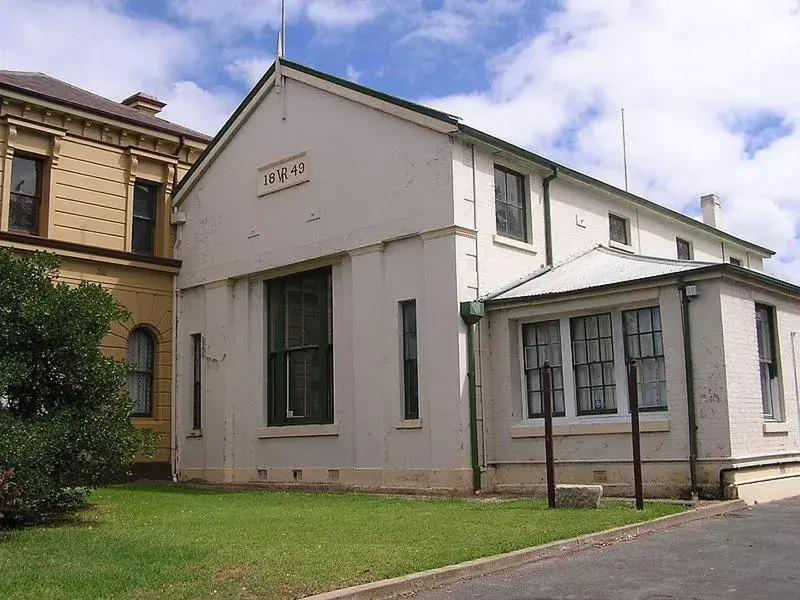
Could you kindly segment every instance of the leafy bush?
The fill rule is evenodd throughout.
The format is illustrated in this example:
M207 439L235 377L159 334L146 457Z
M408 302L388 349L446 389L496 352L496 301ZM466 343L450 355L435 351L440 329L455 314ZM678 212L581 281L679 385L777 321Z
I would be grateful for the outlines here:
M83 283L74 287L56 281L58 258L44 253L21 255L0 249L0 466L9 491L0 493L0 524L23 524L51 520L85 505L89 488L117 480L129 474L136 454L150 454L155 450L154 432L134 429L130 422L131 400L124 390L128 366L102 354L100 344L114 322L128 318L128 313L107 291L97 284Z

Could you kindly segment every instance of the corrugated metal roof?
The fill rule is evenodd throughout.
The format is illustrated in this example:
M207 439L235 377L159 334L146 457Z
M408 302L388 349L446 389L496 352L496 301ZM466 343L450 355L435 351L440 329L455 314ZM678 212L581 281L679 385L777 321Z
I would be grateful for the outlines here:
M709 267L717 263L676 260L636 255L599 245L573 255L544 272L540 270L521 280L514 286L496 295L489 294L492 301L499 301L550 295L578 291L632 281L692 271Z
M207 135L160 118L144 114L130 107L90 92L42 73L4 70L0 70L0 88L5 88L61 103L150 128L179 135L183 135L205 142L212 139Z

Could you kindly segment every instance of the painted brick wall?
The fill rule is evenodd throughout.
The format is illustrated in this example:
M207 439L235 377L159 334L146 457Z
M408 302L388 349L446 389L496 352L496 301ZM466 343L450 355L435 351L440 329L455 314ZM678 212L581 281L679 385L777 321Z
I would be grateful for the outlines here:
M723 321L728 399L730 410L730 419L732 454L735 458L742 458L800 452L800 437L798 433L798 401L795 383L795 366L792 351L792 331L800 331L800 308L798 304L780 296L751 286L737 285L728 281L721 287L721 306ZM778 343L781 368L781 384L783 408L787 432L765 433L758 362L755 316L755 302L774 306L776 310Z

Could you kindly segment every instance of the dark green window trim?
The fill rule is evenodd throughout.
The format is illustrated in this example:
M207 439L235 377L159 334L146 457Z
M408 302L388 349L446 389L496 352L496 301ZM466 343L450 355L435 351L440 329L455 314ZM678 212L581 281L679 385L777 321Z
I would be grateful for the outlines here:
M333 423L333 333L331 268L323 268L265 282L267 425L274 426Z
M637 380L640 412L661 411L668 411L667 384L663 338L663 328L659 306L622 311L623 335L626 359L633 358L637 361ZM656 397L660 396L661 404L642 404L655 399L651 395L648 399L648 391L654 394L654 385L657 390Z
M191 334L192 348L193 380L193 404L192 402L193 426L193 430L200 430L202 426L202 333Z
M592 415L617 414L614 353L613 346L613 324L610 312L570 318L570 327L575 388L577 416Z
M525 176L502 166L494 165L495 191L496 231L498 235L524 242L528 242L527 225L528 212L527 207L527 196L525 192ZM512 199L511 189L515 191L516 201Z
M404 419L409 420L420 419L419 402L418 361L417 330L417 318L416 303L414 299L400 302L403 346L403 372L404 394Z
M630 245L629 224L629 220L625 218L609 212L609 237L611 241L626 245Z

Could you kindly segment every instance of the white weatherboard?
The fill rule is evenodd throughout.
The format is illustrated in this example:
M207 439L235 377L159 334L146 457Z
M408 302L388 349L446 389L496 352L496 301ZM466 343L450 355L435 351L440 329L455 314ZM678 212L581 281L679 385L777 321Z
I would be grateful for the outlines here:
M259 168L258 173L257 194L260 197L310 180L310 175L307 153L303 152L279 160Z

